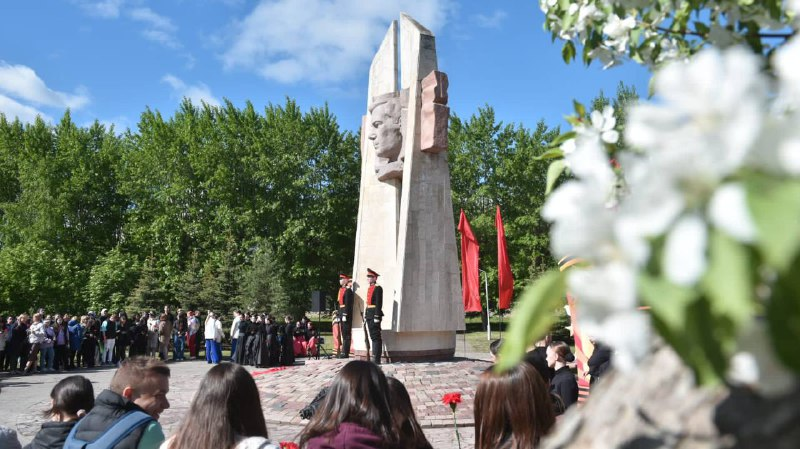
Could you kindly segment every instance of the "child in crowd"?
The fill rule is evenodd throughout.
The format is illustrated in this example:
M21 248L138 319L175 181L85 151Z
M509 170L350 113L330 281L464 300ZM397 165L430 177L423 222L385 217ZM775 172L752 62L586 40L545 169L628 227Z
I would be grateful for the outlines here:
M43 423L41 428L32 441L25 449L61 449L66 439L73 427L94 405L94 392L91 382L83 376L76 375L64 378L55 385L51 391L51 406L44 414L50 421Z

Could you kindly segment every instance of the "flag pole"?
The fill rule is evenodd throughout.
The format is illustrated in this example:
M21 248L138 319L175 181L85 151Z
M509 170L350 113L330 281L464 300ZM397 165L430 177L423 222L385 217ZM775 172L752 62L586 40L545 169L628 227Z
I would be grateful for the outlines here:
M491 320L489 304L488 287L488 277L487 273L483 270L478 269L484 275L485 287L486 310L487 320L487 340L491 341L492 337L491 336Z

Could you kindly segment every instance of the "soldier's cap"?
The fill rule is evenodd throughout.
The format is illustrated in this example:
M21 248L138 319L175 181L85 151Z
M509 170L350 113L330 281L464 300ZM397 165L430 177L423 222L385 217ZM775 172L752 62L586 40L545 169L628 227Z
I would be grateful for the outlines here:
M341 279L348 280L352 277L346 274L339 274L339 278Z
M369 276L373 276L378 277L379 275L378 273L373 270L369 268L367 268L368 277Z

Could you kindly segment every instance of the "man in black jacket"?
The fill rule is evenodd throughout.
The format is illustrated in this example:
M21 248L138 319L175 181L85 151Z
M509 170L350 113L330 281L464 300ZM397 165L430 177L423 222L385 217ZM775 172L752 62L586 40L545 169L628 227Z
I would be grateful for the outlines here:
M381 329L381 321L383 316L382 307L382 287L376 283L379 274L373 270L368 268L367 270L368 274L369 287L367 292L365 318L371 342L371 346L373 357L373 362L377 364L381 363L382 346Z
M93 441L107 431L124 415L133 411L145 412L153 419L142 423L131 430L113 449L157 449L165 439L163 431L157 420L162 412L170 406L166 396L169 390L170 370L164 362L155 359L140 357L134 357L124 360L112 379L110 388L102 391L96 399L94 407L77 425L74 438L84 441Z
M339 327L341 334L342 347L339 358L348 358L350 353L352 328L353 307L354 301L354 294L352 288L352 280L348 275L340 274L340 283L341 287L338 296L338 304L337 316L339 320Z

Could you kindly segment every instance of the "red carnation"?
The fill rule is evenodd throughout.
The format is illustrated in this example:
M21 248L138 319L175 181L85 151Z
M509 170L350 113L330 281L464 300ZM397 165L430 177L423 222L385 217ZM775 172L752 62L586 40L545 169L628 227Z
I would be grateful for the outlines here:
M456 414L456 408L458 403L459 405L462 401L460 393L455 392L453 393L446 393L442 399L442 404L449 405L453 413L454 427L457 439L459 449L461 449L460 438L457 425Z
M446 405L450 405L453 409L458 404L462 402L460 393L446 393L442 399L442 403Z
M299 447L296 443L283 441L279 443L279 445L280 449L299 449Z

